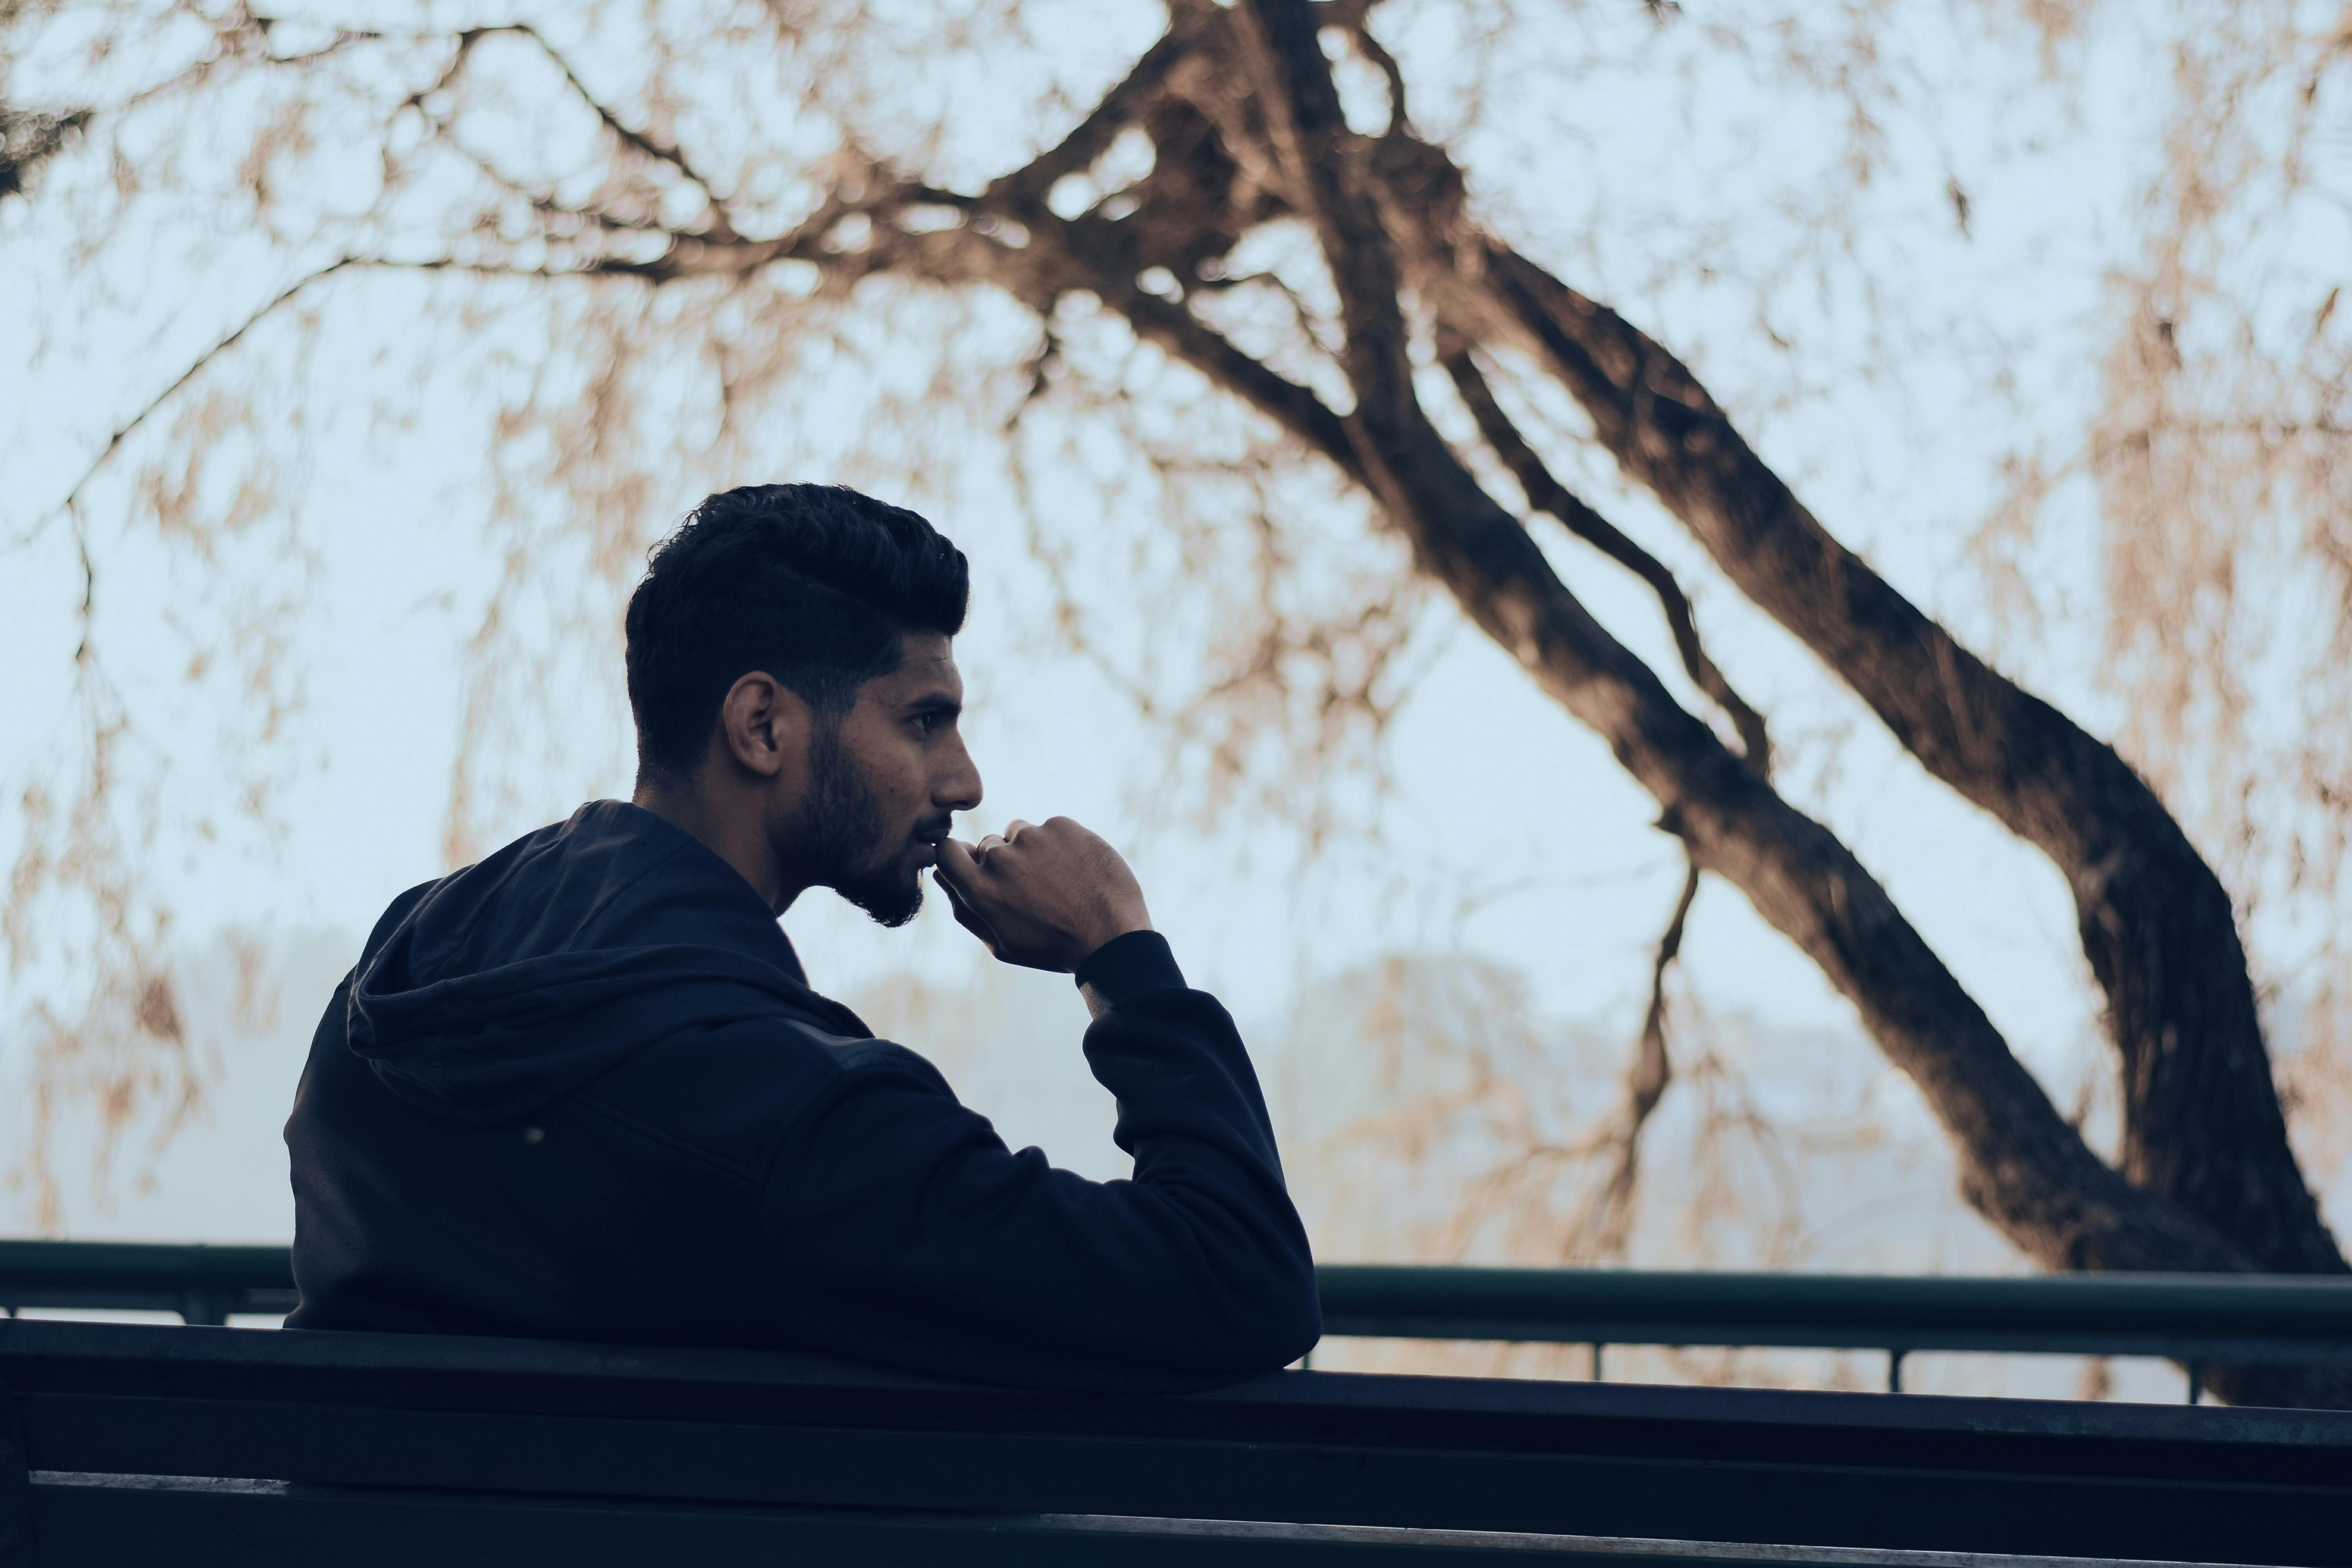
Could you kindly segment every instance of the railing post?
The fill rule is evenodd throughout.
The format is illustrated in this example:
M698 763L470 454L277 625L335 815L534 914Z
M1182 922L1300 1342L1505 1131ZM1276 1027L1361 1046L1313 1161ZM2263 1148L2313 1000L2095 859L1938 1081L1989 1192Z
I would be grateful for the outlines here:
M1601 1342L1594 1342L1591 1346L1592 1360L1591 1370L1591 1381L1598 1383L1603 1381L1603 1352L1606 1345Z
M7 1386L0 1383L0 1568L31 1568L33 1562L29 1454L23 1427Z
M1903 1393L1902 1374L1903 1363L1907 1352L1903 1350L1890 1347L1887 1353L1889 1358L1887 1370L1886 1389L1891 1394Z
M2187 1390L2187 1402L2193 1405L2200 1404L2203 1391L2202 1381L2204 1363L2201 1360L2192 1358L2186 1363Z

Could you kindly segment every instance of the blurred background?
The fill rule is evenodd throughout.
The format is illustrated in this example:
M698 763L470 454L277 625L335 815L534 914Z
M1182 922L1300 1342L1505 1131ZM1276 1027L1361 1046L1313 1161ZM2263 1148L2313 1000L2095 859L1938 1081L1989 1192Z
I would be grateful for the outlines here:
M1245 175L1249 92L1157 58L1226 25L1220 6L1008 0L230 5L209 0L0 0L0 483L1 1229L15 1236L284 1241L292 1225L279 1131L321 1005L390 897L632 782L618 615L649 545L709 489L784 479L841 480L928 514L974 562L974 613L958 647L988 800L961 835L1064 812L1126 848L1188 973L1235 1012L1259 1065L1321 1258L1890 1272L2025 1273L2035 1256L1964 1200L1951 1134L1821 966L1722 875L1703 875L1682 919L1685 851L1611 746L1467 614L1372 490L1205 365L1179 316L1346 417L1352 331L1315 226L1282 202L1192 191L1160 91L1220 126ZM1337 0L1317 7L1349 129L1367 144L1438 148L1460 174L1464 218L1670 348L1820 522L1972 652L2116 749L2153 786L2231 898L2295 1161L2329 1221L2352 1222L2352 1081L2340 964L2352 737L2352 321L2336 307L2352 247L2352 9L2289 0ZM2127 1097L2064 870L1925 768L1821 655L1746 595L1654 487L1628 477L1558 378L1505 342L1480 363L1545 460L1687 595L1712 668L1769 727L1772 788L1848 846L2093 1150L2120 1160ZM1067 980L996 966L937 907L895 932L817 893L784 918L816 984L934 1060L1008 1138L1096 1178L1125 1173ZM1746 731L1686 659L1652 579L1533 511L1525 477L1483 448L1467 464L1532 531L1565 588L1730 748ZM2149 1363L1916 1356L1911 1388L2178 1399L2179 1373ZM1623 1350L1612 1377L1869 1387L1881 1356ZM1333 1342L1317 1364L1582 1377L1584 1348ZM1400 308L1428 416L1465 452L1481 432L1444 358L1439 295L1408 278Z

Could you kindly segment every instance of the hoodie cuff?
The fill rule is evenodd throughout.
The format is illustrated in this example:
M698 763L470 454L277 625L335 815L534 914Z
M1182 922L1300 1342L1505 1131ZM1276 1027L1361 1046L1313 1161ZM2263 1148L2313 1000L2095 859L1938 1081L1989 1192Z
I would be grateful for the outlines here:
M1184 989L1187 984L1165 938L1154 930L1126 932L1099 946L1078 965L1074 977L1092 1014L1097 1017L1135 994L1156 989Z

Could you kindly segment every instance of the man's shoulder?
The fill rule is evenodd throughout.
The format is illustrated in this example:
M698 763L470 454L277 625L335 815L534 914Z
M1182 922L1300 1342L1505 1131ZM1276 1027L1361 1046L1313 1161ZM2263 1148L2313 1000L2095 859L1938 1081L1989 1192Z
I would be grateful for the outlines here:
M889 1080L911 1090L954 1096L938 1068L918 1053L889 1040L827 1032L818 1022L782 1013L671 1037L639 1052L577 1093L580 1100L597 1113L662 1141L681 1141L748 1174L764 1169L778 1144L838 1089Z
M937 1067L918 1052L890 1040L871 1037L824 1037L838 1074L877 1078L904 1077L919 1086L952 1099L954 1093Z

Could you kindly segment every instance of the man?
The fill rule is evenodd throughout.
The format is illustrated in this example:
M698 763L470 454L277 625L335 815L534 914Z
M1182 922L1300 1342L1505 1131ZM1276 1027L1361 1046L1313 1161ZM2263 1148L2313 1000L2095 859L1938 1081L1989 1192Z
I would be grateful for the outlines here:
M950 647L968 606L965 557L920 518L843 488L781 484L715 494L656 550L626 612L626 673L641 760L633 802L597 801L465 869L395 899L325 1012L289 1124L300 1302L289 1327L798 1347L985 1381L1076 1387L1198 1385L1283 1366L1320 1332L1311 1262L1252 1066L1224 1009L1186 984L1125 862L1103 839L1060 817L965 844L948 837L951 814L977 806L982 787L957 728L962 687ZM1115 1138L1135 1158L1134 1180L1096 1184L1007 1146L926 1061L813 991L776 920L808 888L831 888L889 927L914 917L929 867L961 922L1002 961L1074 974L1093 1016L1084 1053L1119 1104Z

